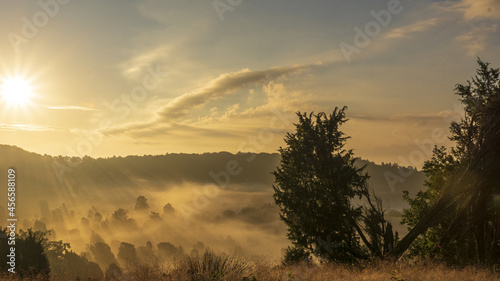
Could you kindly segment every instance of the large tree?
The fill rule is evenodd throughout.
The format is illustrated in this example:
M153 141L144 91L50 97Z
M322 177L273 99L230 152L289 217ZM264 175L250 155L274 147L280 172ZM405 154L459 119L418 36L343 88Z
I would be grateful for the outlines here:
M383 217L380 201L374 199L367 184L368 175L363 172L364 167L359 168L355 166L356 159L351 150L345 150L344 146L348 138L339 128L347 121L344 108L337 108L329 115L322 113L315 114L297 113L299 118L295 133L287 133L285 140L287 147L278 149L281 154L280 167L275 171L274 198L276 203L280 208L280 217L288 227L288 236L295 248L288 249L287 257L303 257L310 253L324 260L332 260L349 263L361 259L369 258L370 254L381 256L384 249L393 246L388 244L392 237L392 231L383 239L387 229L387 224ZM352 202L357 198L366 200L368 207Z
M473 262L487 264L498 263L500 256L500 135L500 69L489 68L489 64L478 59L479 68L475 77L464 85L460 84L456 85L456 92L464 106L465 115L460 122L451 122L451 140L455 141L455 146L449 154L444 148L435 149L433 159L424 164L424 169L429 179L426 184L428 188L414 199L407 198L410 203L410 209L405 211L404 220L411 228L409 235L405 236L394 252L396 256L400 255L417 239L411 251L420 255L437 254L451 262L458 263L469 263ZM422 248L423 243L429 245L428 249Z

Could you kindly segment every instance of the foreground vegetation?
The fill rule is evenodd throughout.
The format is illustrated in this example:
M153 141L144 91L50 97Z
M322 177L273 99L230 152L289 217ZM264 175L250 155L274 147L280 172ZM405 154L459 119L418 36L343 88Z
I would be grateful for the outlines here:
M169 269L155 265L141 265L131 266L125 269L118 268L108 269L105 277L85 280L115 280L154 281L158 280L173 281L202 281L206 280L221 281L225 280L230 281L234 280L249 281L271 281L283 280L287 281L310 280L394 280L399 281L424 280L500 280L500 274L492 269L482 268L473 266L469 267L453 268L442 264L424 263L418 265L398 264L391 262L372 262L364 266L351 266L343 264L333 263L314 264L302 263L286 266L269 264L262 260L248 260L238 256L208 251L198 257L194 256L186 257L176 262L173 267ZM35 281L46 280L42 277L21 279L16 275L7 274L0 276L0 280L31 280ZM62 278L52 278L49 280L70 280Z

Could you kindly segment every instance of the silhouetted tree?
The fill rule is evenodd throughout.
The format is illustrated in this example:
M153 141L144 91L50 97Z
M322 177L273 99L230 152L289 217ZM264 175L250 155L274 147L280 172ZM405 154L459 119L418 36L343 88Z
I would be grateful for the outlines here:
M141 195L142 196L137 197L136 202L134 209L137 210L141 211L148 210L150 207L148 203L146 198L145 197Z
M42 276L42 279L48 279L50 274L50 265L44 250L44 245L47 241L46 237L46 232L39 232L33 231L31 228L26 231L20 230L16 240L17 268L18 273L21 278L33 278L37 276Z
M99 223L101 223L102 219L102 215L98 212L96 212L94 216L94 222Z
M121 209L117 209L112 215L113 220L116 222L123 223L127 222L129 218L128 217L127 210L120 208Z
M112 215L111 221L115 226L129 228L133 228L137 227L136 222L136 221L128 216L128 211L124 209L120 208L115 211ZM105 225L101 223L101 225L104 230Z
M100 235L96 232L95 231L91 231L90 244L92 244L99 243L99 242L103 243L105 242L101 235Z
M102 271L98 264L91 262L84 256L77 255L76 253L69 251L69 244L63 243L60 241L55 242L50 242L46 250L51 267L51 275L54 280L101 280L104 276Z
M455 89L464 107L465 115L460 122L452 122L450 129L452 135L450 139L456 144L449 154L445 148L435 148L433 158L425 163L424 169L428 178L426 185L428 189L420 193L413 199L405 195L410 204L410 208L404 212L403 220L412 230L403 238L394 251L395 256L400 255L413 244L412 253L422 256L439 256L449 262L464 264L475 262L486 264L498 264L500 259L500 211L498 207L498 194L500 194L500 116L500 69L489 68L489 64L478 59L479 68L475 77L465 85L458 84Z
M368 175L363 173L364 167L356 168L354 164L356 160L351 150L345 151L344 146L348 137L340 130L340 126L347 121L345 117L345 108L341 109L336 108L329 116L324 113L315 114L297 113L299 118L295 133L287 133L285 140L287 147L278 149L281 155L280 167L275 171L274 198L276 203L280 208L280 217L288 227L288 237L295 246L323 259L344 262L353 262L359 259L366 259L371 255L382 256L382 243L386 228L386 222L383 218L380 202L373 199L367 184ZM368 207L356 206L352 202L355 197L367 200ZM370 234L367 239L363 230ZM364 247L359 240L359 236L363 241Z
M93 257L96 262L103 268L108 268L108 266L112 263L116 263L116 260L114 255L111 250L111 249L108 244L102 242L98 242L93 245L89 245L89 250Z
M158 222L163 220L160 215L159 213L155 212L151 212L149 218L153 221L154 221Z
M158 252L163 256L167 258L179 257L180 256L184 254L183 251L182 247L177 247L171 243L169 242L159 242L161 243L157 244Z
M175 210L171 204L170 203L166 203L168 204L164 205L163 210L164 214L167 215L171 215L175 214Z
M68 262L65 259L65 254L69 252L70 244L66 243L62 241L48 241L45 246L45 252L47 256L50 265L51 271L51 275L61 277L66 273L65 262Z
M153 250L153 246L151 242L147 240L146 246L139 246L137 250L139 261L140 259L141 263L148 264L157 264L159 260L158 259Z
M102 279L104 276L104 274L102 270L98 264L94 262L89 261L86 267L87 278L84 279L85 281L88 277L89 280L102 280Z
M122 280L123 278L123 274L121 269L115 263L111 263L107 269L106 268L105 279L107 281L115 281Z
M137 264L138 260L136 250L134 245L129 243L123 242L120 245L118 255L118 260L121 262L122 266L125 266L133 264Z
M86 217L82 217L81 220L81 225L87 227L89 226L89 221Z

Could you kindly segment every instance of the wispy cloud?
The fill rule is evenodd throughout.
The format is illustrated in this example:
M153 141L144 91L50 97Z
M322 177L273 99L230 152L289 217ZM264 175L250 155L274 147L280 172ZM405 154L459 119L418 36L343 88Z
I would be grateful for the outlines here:
M158 63L162 62L167 58L168 58L171 53L174 47L170 45L162 45L164 46L157 47L153 49L134 57L122 65L123 71L123 75L129 78L138 76L142 72L145 67Z
M94 108L79 106L48 106L45 108L49 109L60 110L74 110L89 111L93 111L97 110Z
M398 28L392 30L388 32L385 36L387 38L397 38L406 37L412 34L412 33L423 32L438 24L440 19L436 18L432 18L430 19L424 20L413 24Z
M266 102L260 106L249 108L239 114L240 117L249 118L272 116L275 110L291 112L294 113L298 111L302 108L311 108L315 107L311 104L313 100L313 95L304 93L300 91L290 91L281 83L277 83L272 81L262 87L263 92L266 94Z
M444 121L448 122L452 119L460 118L460 113L448 110L444 111L432 113L422 114L409 114L387 115L382 115L360 114L354 113L349 115L349 119L356 119L377 122L398 122L419 123L423 123L440 121Z
M170 101L156 112L156 118L146 122L136 122L108 129L104 133L108 135L127 134L133 137L138 137L162 135L169 135L182 130L193 131L197 130L201 133L223 135L222 131L210 129L205 125L214 123L223 122L236 118L257 118L271 115L273 109L287 107L293 111L304 99L299 98L304 95L300 92L290 92L286 90L283 84L274 82L288 75L299 73L319 64L311 64L309 65L296 65L281 67L273 67L266 70L256 71L245 69L235 72L225 73L210 81L204 86L192 92L184 94ZM217 108L210 109L206 116L202 116L197 120L186 122L193 110L203 107L209 102L243 89L249 86L262 86L262 90L266 97L264 104L249 108L243 104L235 103L219 114Z
M478 27L475 27L471 30L455 38L459 45L464 47L466 49L469 56L477 56L478 52L482 51L487 43L488 39L490 33L496 32L499 25L495 24L490 25L492 26L482 25Z
M0 124L0 131L30 131L35 132L48 131L52 131L55 129L53 128L42 125L30 124Z
M275 80L289 74L299 73L307 69L308 65L295 65L284 67L275 67L262 71L253 71L248 69L244 69L236 72L222 74L210 82L204 87L193 92L182 95L172 100L159 111L159 116L165 120L174 120L184 116L192 109L196 107L202 106L211 101L241 89L251 84L263 84L269 81Z
M463 0L456 4L456 8L457 8L463 11L465 19L469 20L480 19L500 19L500 1L496 0Z

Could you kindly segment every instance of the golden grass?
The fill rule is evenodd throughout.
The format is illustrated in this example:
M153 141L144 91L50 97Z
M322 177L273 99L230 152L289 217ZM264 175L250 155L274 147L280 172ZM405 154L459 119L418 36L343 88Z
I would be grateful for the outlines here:
M300 264L287 267L271 265L263 261L250 261L242 260L232 257L231 264L226 271L222 270L211 271L206 268L202 270L192 270L194 267L186 267L185 260L171 270L164 272L157 271L157 279L130 279L138 281L154 280L183 281L203 280L232 281L297 281L301 280L308 281L320 281L343 280L350 281L369 280L380 281L384 280L399 281L435 281L462 280L469 281L500 280L500 275L487 268L469 267L459 269L451 268L441 264L430 264L418 266L398 265L388 262L381 262L361 268L337 264L328 264L314 265ZM234 258L238 262L243 262L240 266L235 264ZM128 276L134 275L129 272ZM204 261L200 258L199 262ZM243 271L241 266L245 267Z
M156 265L143 265L131 267L124 269L123 280L138 281L209 281L293 281L305 280L310 281L327 281L336 280L357 281L361 280L422 281L434 281L463 280L467 281L500 280L500 275L491 269L475 267L453 268L440 264L429 264L417 266L400 265L389 262L381 262L373 263L363 268L330 263L317 265L299 264L291 266L277 266L263 260L255 260L251 261L237 256L220 253L207 252L199 257L187 257L178 261L169 270ZM13 274L0 274L0 280L18 281ZM43 279L22 279L25 280L38 281Z

